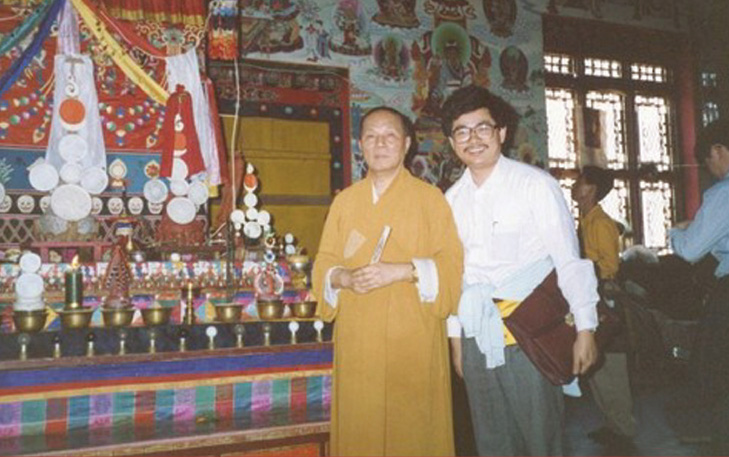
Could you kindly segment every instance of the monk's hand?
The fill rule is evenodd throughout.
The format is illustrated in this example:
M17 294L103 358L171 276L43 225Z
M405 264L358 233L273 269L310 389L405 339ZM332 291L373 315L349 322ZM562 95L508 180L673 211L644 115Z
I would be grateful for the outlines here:
M366 293L376 289L384 287L398 281L406 281L410 280L412 272L412 265L409 263L388 263L380 262L355 269L352 274L353 287L351 288L357 293Z
M577 333L577 337L573 347L573 375L580 375L584 374L596 363L598 356L598 350L594 334L594 332L587 330L582 330Z

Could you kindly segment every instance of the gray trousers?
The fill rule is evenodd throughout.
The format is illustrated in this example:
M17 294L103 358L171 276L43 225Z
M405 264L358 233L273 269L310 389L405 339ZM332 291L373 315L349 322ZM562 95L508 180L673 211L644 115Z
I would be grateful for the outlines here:
M486 368L485 357L479 350L474 338L462 338L464 377L468 395L478 453L482 456L540 455L545 456L563 455L564 401L561 387L552 385L534 366L517 345L508 346L505 350L506 364L491 370Z

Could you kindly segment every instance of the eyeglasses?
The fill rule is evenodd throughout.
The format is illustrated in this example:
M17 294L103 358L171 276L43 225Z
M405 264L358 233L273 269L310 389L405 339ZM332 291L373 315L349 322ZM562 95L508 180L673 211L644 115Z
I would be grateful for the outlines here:
M470 140L473 132L481 139L486 140L493 137L495 130L500 127L486 122L482 122L473 127L463 126L457 128L452 131L452 137L456 143L465 143Z

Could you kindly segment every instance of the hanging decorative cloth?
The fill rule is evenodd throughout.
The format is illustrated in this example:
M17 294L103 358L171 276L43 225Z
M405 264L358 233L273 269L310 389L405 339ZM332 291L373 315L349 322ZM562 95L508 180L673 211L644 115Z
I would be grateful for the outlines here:
M95 83L93 64L89 56L56 54L54 61L55 82L52 124L46 154L46 161L59 170L67 158L71 155L83 170L92 167L106 169L106 153L98 106L98 99ZM64 140L71 131L76 141L74 146L69 146L69 141ZM83 144L85 153L80 150L79 144Z
M78 18L76 12L71 3L67 1L61 11L60 22L58 29L57 48L56 52L59 54L80 54L80 39L78 27Z
M200 150L200 145L195 128L193 113L193 101L191 96L182 85L178 85L174 93L170 95L167 103L164 123L162 127L161 136L163 138L160 171L160 176L168 178L172 176L175 155L182 159L187 167L187 175L191 176L205 170L205 165ZM180 154L182 150L186 151Z
M48 11L48 9L51 5L51 0L45 0L38 8L24 19L24 21L11 32L3 37L0 41L0 55L4 54L16 46L33 30L37 27L39 23Z
M220 173L220 165L214 128L211 121L210 104L206 94L203 89L196 51L194 47L183 54L167 57L166 62L168 89L171 93L174 88L182 84L192 97L192 111L194 118L194 126L199 140L200 150L207 174L209 184L216 185L221 184Z
M83 0L70 0L85 23L94 36L101 44L101 48L105 50L108 56L112 58L117 65L133 83L139 87L155 101L161 104L166 104L169 94L155 81L129 56L118 42L113 37L101 21L85 3Z
M15 60L13 64L0 78L0 97L12 86L32 59L39 51L43 43L50 33L51 26L55 21L61 8L64 4L66 0L54 0L46 15L44 16L36 33L30 45L24 51L19 59Z

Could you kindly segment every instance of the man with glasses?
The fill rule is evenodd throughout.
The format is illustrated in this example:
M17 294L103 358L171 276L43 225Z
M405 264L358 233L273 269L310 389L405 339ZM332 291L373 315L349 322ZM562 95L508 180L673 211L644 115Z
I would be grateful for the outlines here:
M465 255L463 290L457 318L452 316L448 322L455 370L465 379L479 455L563 455L563 389L550 383L524 354L502 322L552 270L556 269L559 287L569 303L578 332L573 351L574 361L573 372L577 375L584 374L597 360L597 349L593 332L597 325L597 282L592 262L580 258L574 222L558 182L543 170L506 157L501 153L518 120L516 112L508 103L481 87L470 86L454 91L442 108L442 128L457 156L466 166L463 176L447 191L446 198L452 207Z

